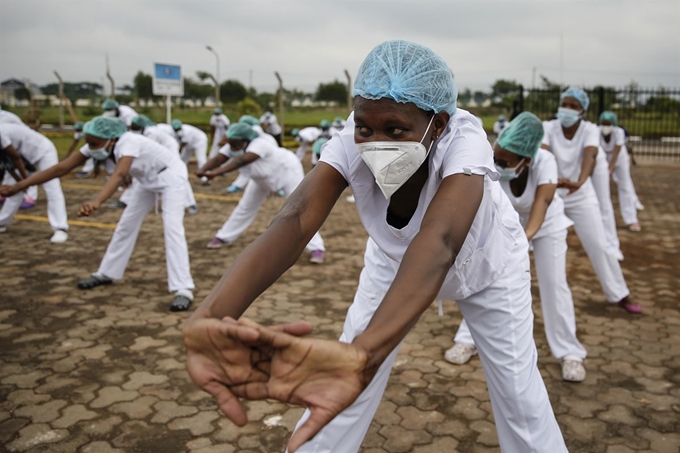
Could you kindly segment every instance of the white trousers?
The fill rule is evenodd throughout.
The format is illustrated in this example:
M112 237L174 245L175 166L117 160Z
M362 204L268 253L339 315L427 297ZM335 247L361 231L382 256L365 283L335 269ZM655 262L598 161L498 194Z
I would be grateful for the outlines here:
M604 228L605 236L607 244L612 250L620 250L620 244L616 227L616 223L613 205L611 200L609 168L606 156L604 150L600 148L597 155L596 164L591 178L599 204L600 213Z
M530 276L528 255L524 246L517 246L500 278L486 289L458 302L461 311L469 323L471 333L477 345L485 374L501 449L505 453L557 453L568 452L551 407L547 392L537 366L537 353L533 337L533 314L531 310ZM378 407L399 348L398 346L386 359L369 385L350 406L338 415L311 440L297 451L303 453L353 453L358 451ZM358 289L353 303L349 309L340 341L350 342L365 329L389 287L384 278L376 279L370 274L391 265L374 262L390 260L385 257L370 256L375 246L370 239L366 254L366 267L362 270ZM307 410L298 424L298 428L308 417Z
M67 214L65 204L65 199L61 187L59 178L55 178L42 184L47 200L47 213L49 222L52 230L68 230ZM6 199L4 204L0 210L0 225L7 225L13 218L19 209L24 199L24 192L18 192L18 193ZM34 163L37 171L43 171L57 164L58 158L56 149L53 144L51 148L41 159ZM10 175L10 180L15 181Z
M296 152L296 155L301 162L304 158L310 145L311 144L305 141L302 141L299 146Z
M122 278L136 242L142 223L157 201L157 197L161 197L162 205L162 215L164 232L169 291L174 292L184 289L194 289L194 283L191 276L188 250L183 222L184 216L186 190L185 185L186 173L182 174L169 168L158 177L168 184L166 188L155 191L146 188L137 183L127 190L129 194L128 203L121 216L98 270L102 274L113 279L118 279Z
M207 139L205 140L201 140L199 144L195 147L189 145L185 145L181 152L181 158L187 166L190 161L193 153L196 156L197 168L202 168L207 161ZM214 157L211 152L211 157Z
M233 242L252 224L262 204L271 192L270 188L265 184L259 181L250 179L245 189L242 197L227 220L214 236L226 242ZM304 176L291 172L287 180L282 188L285 192L286 197L290 195L301 181ZM317 231L305 248L309 251L320 250L325 251L325 245L321 236Z
M583 361L588 353L576 337L575 313L572 295L566 278L567 229L560 231L537 238L532 241L535 266L537 276L546 337L552 353L555 358ZM454 341L458 343L473 345L475 344L465 319L463 320L456 334Z
M575 230L599 280L606 298L610 303L616 303L630 294L618 260L612 250L608 250L601 214L597 199L592 188L587 184L572 194L563 197L565 213L574 223Z
M637 211L637 205L638 197L632 179L630 172L630 159L625 145L620 151L613 171L613 178L617 185L620 209L624 221L627 226L638 222ZM608 161L612 159L612 154L607 154Z
M249 177L246 176L239 171L237 178L234 181L231 185L235 186L241 189L242 190L245 188L249 181Z

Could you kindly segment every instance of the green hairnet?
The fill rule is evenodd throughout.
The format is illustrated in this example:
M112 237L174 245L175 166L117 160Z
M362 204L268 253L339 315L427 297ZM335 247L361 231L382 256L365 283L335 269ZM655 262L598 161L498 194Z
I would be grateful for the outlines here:
M412 103L422 110L436 112L446 111L452 116L456 110L457 90L452 73L445 61L430 49L419 44L401 40L391 40L383 43L375 47L364 60L359 69L352 95L374 100L385 98L391 99L399 103Z
M331 125L329 121L324 119L320 123L320 127L324 129L330 128Z
M227 131L227 137L230 139L251 141L260 135L248 124L241 122L234 125L230 126Z
M603 111L600 115L598 120L598 124L600 124L604 121L608 121L612 124L616 126L618 126L618 119L616 114L612 111Z
M156 124L145 115L138 115L131 120L131 124L137 126L141 128L145 128Z
M175 130L180 130L183 124L180 120L176 119L171 121L171 127Z
M223 110L220 108L216 108L213 110L213 114L223 114Z
M340 117L336 117L333 121L334 124L342 124L344 120L344 119Z
M321 154L321 150L324 144L328 142L330 140L327 138L319 138L313 143L312 150L314 154L319 155Z
M570 87L562 93L560 97L560 101L567 97L575 98L581 105L584 111L588 109L590 101L587 93L582 89L574 87Z
M244 115L240 117L239 122L248 124L250 126L256 126L260 124L259 119L258 119L253 116L249 115Z
M515 154L530 158L534 158L541 144L544 134L543 124L537 116L529 112L524 112L520 114L503 129L496 141L497 145Z
M112 110L117 109L120 105L118 102L112 99L106 99L102 104L102 109L106 111L107 110Z
M293 136L297 136L299 133L299 129L297 128L295 128L291 130L291 135Z
M99 116L86 123L83 128L83 132L88 135L104 139L120 138L127 130L126 124L121 120L117 118Z
M84 126L84 122L80 121L79 121L74 124L74 130L80 132L82 131Z

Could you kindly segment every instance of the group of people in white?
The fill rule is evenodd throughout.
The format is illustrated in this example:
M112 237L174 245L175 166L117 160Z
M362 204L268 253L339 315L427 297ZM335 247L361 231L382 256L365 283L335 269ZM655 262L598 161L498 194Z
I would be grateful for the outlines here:
M460 365L479 353L486 377L502 451L564 452L566 448L536 362L531 302L529 252L532 247L547 338L552 353L561 363L563 380L584 381L586 350L577 338L574 305L566 274L568 227L574 226L608 301L635 315L643 311L633 300L620 267L621 255L609 188L610 175L617 182L623 220L631 231L641 231L636 211L641 207L632 183L623 133L613 112L602 112L596 125L584 119L590 102L586 92L572 86L562 93L556 119L544 122L528 111L503 124L492 147L478 118L456 107L457 91L448 65L429 48L405 41L388 41L374 48L360 67L353 92L356 107L349 117L292 132L300 144L296 154L281 147L281 128L269 110L260 119L245 115L234 125L216 108L210 121L213 140L209 155L207 134L178 120L158 125L111 100L104 103L104 114L78 127L68 156L60 163L52 141L23 125L0 119L0 146L12 168L0 192L6 199L0 214L0 233L5 231L29 187L42 184L46 192L53 243L68 240L65 202L58 178L79 166L88 174L102 161L111 175L94 200L81 204L78 215L90 216L123 185L125 207L98 270L77 285L86 290L122 278L145 216L161 201L171 310L188 310L194 291L183 221L186 209L197 208L185 165L194 154L198 165L196 175L207 185L217 176L238 170L239 176L228 192L243 191L243 197L206 247L214 249L230 246L249 227L266 197L273 192L289 198L264 234L246 248L186 324L183 331L191 379L215 397L228 418L242 426L246 416L237 398L272 398L308 406L289 445L290 451L357 452L379 403L402 339L433 300L456 300L464 319L445 358ZM324 263L325 244L318 231L346 187L352 188L359 216L369 236L359 286L339 342L309 338L310 326L301 322L270 328L240 318L249 305L308 249L311 263ZM305 177L301 161L312 146L314 169ZM232 340L221 345L207 340L217 334ZM299 368L292 377L282 371L292 362ZM269 360L266 373L251 359ZM77 152L72 152L82 138L87 143ZM23 159L35 167L30 175Z

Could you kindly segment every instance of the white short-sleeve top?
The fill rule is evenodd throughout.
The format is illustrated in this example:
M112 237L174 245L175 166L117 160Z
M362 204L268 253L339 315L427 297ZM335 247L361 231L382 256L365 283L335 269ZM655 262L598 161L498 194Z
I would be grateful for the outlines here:
M497 181L500 177L494 166L491 147L480 123L475 117L462 109L458 109L441 136L433 146L429 158L429 176L421 192L418 206L409 223L401 229L397 229L388 224L386 218L389 201L385 199L370 170L361 158L354 141L354 125L353 114L348 118L345 128L334 136L326 145L320 161L330 165L340 173L350 185L354 195L359 216L372 241L382 253L395 262L400 263L408 247L418 232L427 209L445 177L458 173L484 175L484 195L475 218L464 243L440 291L440 298L461 300L480 291L496 280L504 268L508 258L518 244L526 244L526 238L516 213Z
M540 149L531 162L526 186L524 192L519 197L515 197L512 192L509 181L501 181L501 186L515 209L518 213L523 227L529 220L532 208L535 201L536 191L539 186L546 184L557 184L558 174L555 158L548 150ZM546 212L544 221L534 238L538 238L567 228L574 223L564 215L564 203L556 192L553 199Z
M46 137L23 124L9 123L0 123L0 148L5 149L11 145L28 161L33 164L37 162L49 153L56 153L56 149L52 141Z
M615 126L612 130L610 135L609 142L605 141L605 137L600 132L600 140L599 145L607 154L611 154L616 146L625 146L625 132L621 127Z

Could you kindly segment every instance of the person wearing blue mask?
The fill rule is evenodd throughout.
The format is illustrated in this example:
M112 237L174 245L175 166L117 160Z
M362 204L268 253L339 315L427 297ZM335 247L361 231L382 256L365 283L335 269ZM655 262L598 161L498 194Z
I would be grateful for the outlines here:
M130 178L134 180L128 203L119 220L98 270L89 277L78 282L79 289L89 289L102 285L111 284L113 280L122 278L135 245L143 221L156 204L161 200L169 291L175 295L170 306L171 311L188 310L193 300L194 283L190 271L189 257L184 228L185 187L188 177L187 170L178 154L144 136L126 131L126 124L116 118L99 116L84 124L83 132L87 146L52 167L37 173L4 190L10 193L16 193L32 185L57 179L91 158L101 161L111 160L116 163L114 172L96 197L92 201L81 204L79 211L79 216L90 216Z
M561 94L561 105L554 120L544 122L544 136L542 146L555 156L558 169L558 194L564 202L566 215L574 222L575 230L593 266L608 301L633 314L640 314L642 310L641 306L633 301L628 288L619 263L618 248L613 248L608 241L600 203L591 176L597 164L607 172L607 163L598 162L599 131L596 125L584 120L583 116L589 104L589 97L582 89L570 87ZM607 200L611 206L611 199L608 195Z
M606 156L609 163L609 173L617 184L620 209L623 219L630 231L637 232L642 231L637 215L637 211L640 205L639 200L630 173L630 159L626 145L625 131L618 124L618 116L612 111L603 111L598 120L600 131L600 148Z
M501 186L519 215L528 240L532 244L546 335L553 356L560 360L563 380L581 383L586 378L586 371L582 363L586 356L586 350L577 339L574 306L566 275L567 229L574 223L565 216L562 199L557 195L557 168L554 156L540 147L544 132L541 120L532 113L524 112L519 115L502 130L494 145L494 161L500 176ZM445 360L455 364L464 364L477 352L467 324L464 320L455 336L455 345L445 353Z
M335 134L325 146L319 164L309 172L264 233L242 252L183 328L188 372L195 382L215 397L224 413L240 427L248 421L237 397L249 399L272 398L308 407L287 447L290 452L357 452L378 407L402 340L435 299L455 300L468 323L482 361L501 450L508 452L540 452L563 453L567 450L536 363L527 238L516 213L499 184L491 147L479 122L473 115L456 107L457 90L448 64L428 47L396 39L375 46L359 68L354 87L354 109L342 132ZM239 318L255 299L296 262L305 245L323 223L348 185L354 192L358 214L369 236L355 299L348 312L340 341L309 338L310 324L299 322L270 328Z
M138 115L136 111L132 108L126 105L122 105L118 102L113 99L106 99L102 104L102 116L107 117L117 118L124 122L128 128L130 127L132 119Z

